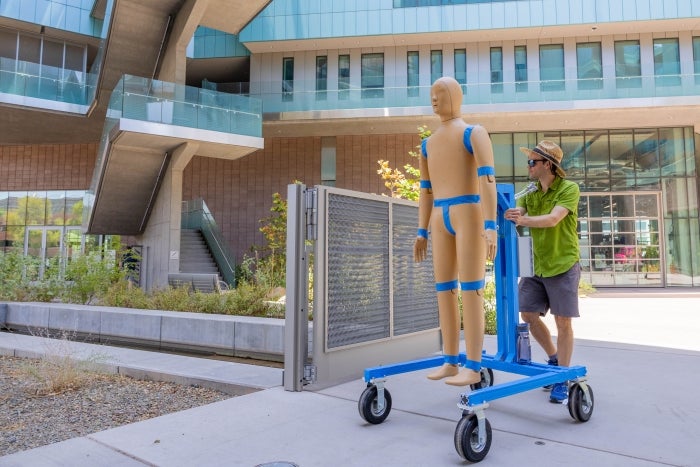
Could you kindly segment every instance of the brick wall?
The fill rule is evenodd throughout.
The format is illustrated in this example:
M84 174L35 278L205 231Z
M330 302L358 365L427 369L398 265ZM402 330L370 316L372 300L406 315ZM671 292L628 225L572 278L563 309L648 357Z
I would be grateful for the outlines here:
M0 146L0 191L41 190L87 190L91 182L99 143L81 144L32 145L20 146Z
M321 137L299 137L295 138L265 138L265 148L241 159L230 161L211 158L195 157L185 170L183 184L183 201L200 197L204 199L240 261L244 254L249 254L251 245L263 245L264 241L259 231L260 219L269 216L273 193L278 192L286 198L287 185L297 179L309 186L319 185L321 172ZM419 142L418 135L366 135L338 136L336 140L336 187L371 193L388 193L377 173L379 159L389 160L391 166L402 169L407 162L417 167L418 161L407 155Z

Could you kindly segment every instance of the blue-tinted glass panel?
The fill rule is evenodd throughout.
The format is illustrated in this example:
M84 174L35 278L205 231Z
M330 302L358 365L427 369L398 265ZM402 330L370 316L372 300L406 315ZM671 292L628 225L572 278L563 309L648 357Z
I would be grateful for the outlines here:
M692 41L693 53L694 66L695 80L696 84L700 83L700 37L693 37Z
M294 82L294 57L284 57L283 60L283 77L282 86L283 100L293 100Z
M654 59L654 71L656 78L656 86L675 86L680 84L680 56L678 38L665 38L663 39L654 39L653 43Z
M443 57L442 50L431 50L431 83L433 83L439 78L443 76Z
M615 75L617 78L617 86L621 88L641 87L641 58L640 45L638 40L629 40L627 41L616 41L614 45L615 55Z
M350 55L344 55L339 55L338 60L338 88L339 92L338 97L341 100L346 100L349 98L350 78Z
M603 87L602 47L600 42L591 42L589 43L579 43L576 45L577 61L577 69L578 89L599 89Z
M514 52L516 92L527 92L528 88L527 80L528 82L527 55L527 47L523 45L521 46L515 46Z
M454 60L455 78L457 82L463 85L465 84L467 83L467 72L466 53L466 49L454 49ZM463 90L467 89L463 86Z
M419 51L408 51L407 54L407 75L408 97L415 97L419 95Z
M490 56L491 88L492 93L503 93L503 55L501 47L490 47Z
M541 91L554 91L563 90L565 86L564 51L563 44L546 44L540 46L540 69Z
M384 55L381 53L372 53L370 54L362 54L361 59L361 76L362 98L374 98L383 97L384 79Z

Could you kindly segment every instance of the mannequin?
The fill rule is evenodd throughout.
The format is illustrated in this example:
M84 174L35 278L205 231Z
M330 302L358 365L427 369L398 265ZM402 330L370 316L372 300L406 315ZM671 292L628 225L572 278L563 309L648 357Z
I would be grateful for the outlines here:
M427 376L436 381L444 378L447 385L464 386L480 382L480 375L484 328L483 295L486 259L495 259L497 246L496 221L497 197L492 146L488 132L480 125L467 125L461 117L462 90L458 82L451 77L441 77L431 87L432 110L441 118L440 126L422 144L418 234L414 244L414 261L423 261L427 254L428 228L431 236L434 272L438 302L438 310L443 346L444 364ZM461 294L463 309L463 321L467 361L463 370L458 367L460 322L457 292Z

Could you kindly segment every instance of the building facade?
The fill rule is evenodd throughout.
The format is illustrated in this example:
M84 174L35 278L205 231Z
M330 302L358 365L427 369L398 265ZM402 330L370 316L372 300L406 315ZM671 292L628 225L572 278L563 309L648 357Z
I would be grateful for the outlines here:
M159 9L128 1L56 0L40 15L42 2L5 1L0 6L1 61L0 100L4 114L0 135L0 213L5 212L6 245L23 242L25 249L39 226L53 225L46 200L44 218L12 215L23 199L60 197L54 192L85 192L91 214L82 224L88 235L123 234L152 249L151 268L177 273L179 217L173 213L182 200L203 198L239 261L262 241L259 220L269 215L273 194L296 180L373 193L387 193L377 173L380 158L396 168L418 163L409 154L419 142L418 126L436 127L430 104L430 85L439 76L452 76L464 86L464 119L484 126L493 138L497 181L521 188L528 182L525 160L518 148L548 138L562 145L566 174L580 185L579 227L584 279L598 287L700 287L700 224L698 217L700 133L700 1L485 0L265 1L253 5L245 21L225 13L246 2L231 0L164 2ZM135 175L121 179L124 169L110 172L112 165L139 172L141 164L153 180L118 204L120 193ZM231 92L260 103L258 130L254 119L240 125L239 115L256 115L256 108L227 100ZM145 92L124 74L163 84ZM145 32L135 24L147 20L156 25ZM91 175L78 177L65 160ZM141 213L131 230L126 228L134 211ZM125 215L114 208L115 204L132 206ZM108 102L121 95L119 111ZM147 97L132 105L132 96L139 93ZM125 116L141 124L126 128ZM47 130L36 133L36 120ZM142 207L144 197L154 201Z

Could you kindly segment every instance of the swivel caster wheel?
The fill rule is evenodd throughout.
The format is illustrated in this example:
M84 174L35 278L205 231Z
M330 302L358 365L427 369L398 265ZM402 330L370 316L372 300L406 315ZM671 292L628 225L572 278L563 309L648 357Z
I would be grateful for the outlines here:
M383 401L380 401L378 395L378 389L376 385L369 385L363 392L358 402L358 409L361 417L366 421L372 424L380 424L387 418L391 410L392 404L392 400L389 392L385 387L383 390Z
M568 403L568 409L570 414L573 419L579 422L587 422L590 418L593 412L594 406L594 398L593 391L590 385L586 385L588 393L588 398L580 383L573 383L569 390Z
M463 416L457 425L454 436L455 447L459 455L464 459L471 462L479 462L485 458L489 451L492 438L492 433L490 424L488 420L484 418L485 432L484 441L480 443L479 436L479 426L477 416L473 414Z

